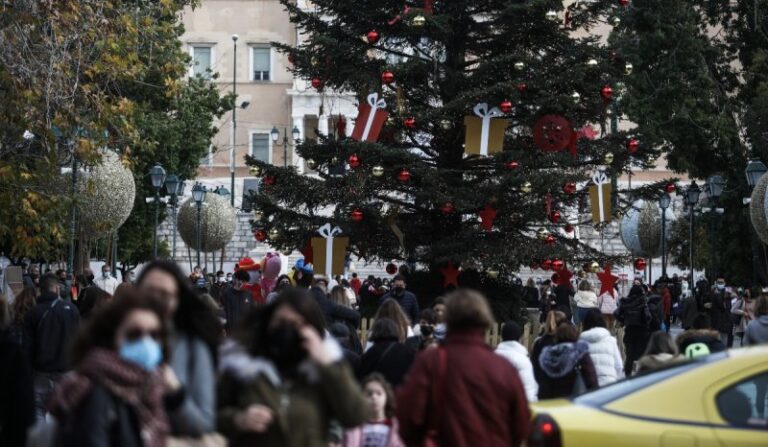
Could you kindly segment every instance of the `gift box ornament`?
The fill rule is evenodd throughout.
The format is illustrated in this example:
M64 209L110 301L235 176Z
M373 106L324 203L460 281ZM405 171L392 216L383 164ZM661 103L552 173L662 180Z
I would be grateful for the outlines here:
M366 103L361 104L358 108L358 114L352 134L351 138L357 141L376 142L384 124L389 116L388 112L384 110L386 106L386 102L383 98L379 99L379 94L374 92L368 95Z
M329 222L318 229L319 237L313 237L311 240L315 273L324 274L328 279L335 275L340 275L344 273L344 268L346 253L349 243L349 237L337 237L341 232L340 227L332 227Z
M484 156L502 151L504 139L505 131L508 125L508 120L497 118L504 115L497 106L490 109L487 103L479 103L473 109L475 116L465 116L464 121L466 127L465 144L465 154L476 154Z
M594 224L598 224L611 221L612 209L611 201L612 191L612 186L603 172L597 172L592 179L594 184L589 187L589 193L592 210L592 219Z

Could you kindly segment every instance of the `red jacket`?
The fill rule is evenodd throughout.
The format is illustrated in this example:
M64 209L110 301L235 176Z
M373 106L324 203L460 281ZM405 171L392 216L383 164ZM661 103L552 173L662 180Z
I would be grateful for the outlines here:
M494 353L484 340L483 331L448 333L443 348L447 354L447 366L444 381L444 387L439 408L435 408L432 390L439 374L439 349L428 349L418 356L404 383L397 391L398 415L401 435L407 445L422 445L425 434L429 429L430 413L439 411L439 446L444 447L500 447L519 446L527 438L530 427L530 415L524 389L517 373L508 361Z
M672 299L669 290L665 288L662 292L662 305L663 313L665 318L669 318L672 308Z

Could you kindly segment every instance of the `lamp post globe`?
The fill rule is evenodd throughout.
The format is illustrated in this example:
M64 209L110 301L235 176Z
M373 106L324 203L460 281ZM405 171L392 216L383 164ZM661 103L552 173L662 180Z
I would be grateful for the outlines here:
M723 192L726 185L725 179L721 175L717 174L712 176L707 179L707 184L709 191L710 196L716 201L721 197Z
M700 188L694 180L688 188L686 192L686 202L689 206L693 207L698 203L701 192Z
M279 131L276 126L273 126L273 127L270 132L270 136L273 142L275 143L278 141L279 137Z
M297 126L294 126L291 133L292 133L293 141L298 141L300 137L300 131Z
M151 169L149 173L150 179L153 187L158 190L163 187L163 185L166 179L166 172L164 168L159 164L155 164Z
M754 187L760 179L768 170L768 169L764 163L758 159L750 159L746 167L745 172L748 184L750 189Z

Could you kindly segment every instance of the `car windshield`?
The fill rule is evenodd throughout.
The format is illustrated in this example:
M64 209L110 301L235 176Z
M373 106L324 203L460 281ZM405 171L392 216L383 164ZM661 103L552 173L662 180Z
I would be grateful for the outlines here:
M616 382L599 389L581 395L573 399L573 403L590 406L602 406L623 397L654 384L665 380L669 378L689 371L710 363L718 361L728 357L725 352L720 352L700 359L672 366L645 374L638 375L628 379Z

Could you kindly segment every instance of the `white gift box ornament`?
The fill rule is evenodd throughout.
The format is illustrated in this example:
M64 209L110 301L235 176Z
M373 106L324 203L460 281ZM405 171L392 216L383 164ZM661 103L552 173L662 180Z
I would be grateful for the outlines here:
M315 271L324 273L329 280L334 275L343 274L344 270L344 262L349 241L349 237L337 237L343 231L338 227L327 223L321 227L317 231L320 237L313 237L311 241Z

